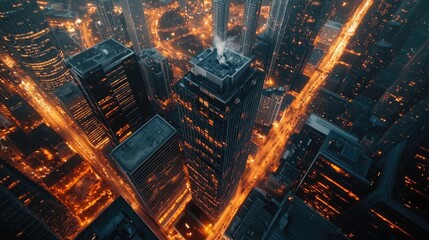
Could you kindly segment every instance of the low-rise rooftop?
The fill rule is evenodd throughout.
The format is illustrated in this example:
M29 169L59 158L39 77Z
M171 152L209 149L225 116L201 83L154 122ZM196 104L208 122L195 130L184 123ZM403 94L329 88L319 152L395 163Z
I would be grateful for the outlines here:
M113 158L126 172L130 173L147 160L152 155L159 150L160 147L176 133L176 130L167 122L158 115L156 115L132 135L113 150L110 154Z
M278 240L313 239L327 240L332 239L344 240L348 239L341 231L338 227L328 221L311 208L300 199L290 192L286 196L281 204L280 211L276 214L276 218L271 223L269 228L263 238L263 239Z

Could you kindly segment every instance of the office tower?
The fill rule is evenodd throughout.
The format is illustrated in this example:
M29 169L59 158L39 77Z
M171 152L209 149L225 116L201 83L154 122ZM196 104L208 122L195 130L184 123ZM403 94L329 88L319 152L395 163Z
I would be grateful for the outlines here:
M406 65L391 87L387 89L385 93L377 103L371 113L385 125L388 125L394 122L397 118L401 116L416 102L416 98L418 99L425 96L429 89L429 83L426 78L429 74L429 41L427 38L425 42Z
M97 11L100 21L97 26L98 26L100 36L102 40L106 40L112 38L122 43L126 41L123 27L117 15L114 11L114 6L112 0L97 0L96 3Z
M76 237L77 240L98 239L133 239L156 240L158 239L151 229L147 225L133 210L129 204L121 197L119 197L106 209L88 226Z
M150 107L136 55L132 51L113 39L109 39L95 46L67 59L66 63L84 95L98 118L110 132L116 143L122 142L142 125L150 117L151 113Z
M121 0L121 3L126 23L128 33L131 39L133 49L136 54L140 53L143 48L148 48L152 47L151 42L150 36L144 12L143 4L141 0Z
M212 4L213 24L212 34L214 39L217 37L219 41L224 42L226 41L227 37L228 28L229 8L229 0L212 0Z
M273 0L270 7L270 11L267 22L267 26L264 35L273 45L276 41L279 35L282 30L281 30L288 20L289 8L288 9L289 0Z
M152 213L152 215L159 223L163 224L169 214L171 205L175 202L178 196L186 190L186 181L183 166L183 157L178 144L178 137L174 128L157 114L131 136L112 151L111 155L120 170L123 174L134 187Z
M396 145L403 141L414 137L418 135L423 130L429 126L429 96L427 96L409 110L406 114L393 123L383 134L378 140L374 142L370 149L374 153L380 155L384 154L388 152Z
M330 1L312 0L307 1L295 0L288 0L287 9L282 11L287 11L286 15L281 23L281 29L276 25L272 28L268 23L267 28L267 34L279 34L275 41L275 45L268 72L268 76L281 81L279 84L290 84L294 83L294 78L300 71L308 52L312 49L314 40L319 30L322 26L327 13L330 7Z
M325 140L319 153L301 181L295 194L321 215L327 219L333 221L351 206L369 193L371 184L370 174L368 174L371 163L371 159L362 154L362 150L360 145L343 137L339 134L331 131Z
M427 177L428 179L427 163L429 135L428 128L418 137L407 141L401 142L388 152L382 160L382 167L375 191L366 197L347 211L343 216L339 217L337 223L352 239L365 239L369 240L382 239L426 239L429 234L429 208Z
M53 34L46 19L40 9L35 0L22 1L18 0L2 0L0 6L0 31L1 41L15 58L20 65L36 80L43 90L49 92L72 79L63 62L64 55Z
M150 49L144 49L141 53L140 58L141 64L145 78L145 80L149 86L149 96L153 98L162 103L167 103L170 97L171 93L171 85L173 78L173 73L171 68L168 62L166 57L162 56L154 47Z
M246 0L245 5L243 21L242 44L242 54L245 56L249 57L251 54L251 52L256 35L257 25L258 27L258 21L260 13L262 2L262 0Z
M46 234L46 236L53 235L36 219L39 219L51 229L58 237L65 238L76 232L79 223L76 218L71 215L68 209L47 191L26 177L11 166L7 164L4 160L0 160L0 198L6 198L20 208L16 209L9 209L10 213L1 218L1 221L5 221L5 218L11 221L19 220L17 225L11 227L25 235L30 233L29 231L34 231L35 233ZM1 208L8 208L7 203L2 201L0 204ZM22 224L25 219L32 221L30 227L26 224ZM23 213L23 215L16 215L19 213ZM23 210L24 206L28 210ZM17 219L11 217L15 215Z
M285 92L285 90L281 87L277 88L273 88L265 89L262 92L259 104L257 115L255 122L262 125L267 126L271 126L277 118L283 99Z
M54 93L59 100L63 107L67 112L71 118L75 120L76 122L85 133L94 147L99 149L110 141L109 139L110 137L107 130L96 117L91 108L89 104L75 83L69 82L58 88L54 90Z
M46 224L45 224L32 212L22 203L2 185L0 185L0 233L2 234L2 238L7 239L57 239L56 235L52 232Z
M214 219L218 218L235 193L239 181L243 173L248 155L248 148L263 84L262 73L250 67L251 59L229 50L217 53L218 49L207 49L190 60L192 70L182 78L176 85L178 108L181 121L181 135L186 156L186 163L189 175L193 200L201 210Z

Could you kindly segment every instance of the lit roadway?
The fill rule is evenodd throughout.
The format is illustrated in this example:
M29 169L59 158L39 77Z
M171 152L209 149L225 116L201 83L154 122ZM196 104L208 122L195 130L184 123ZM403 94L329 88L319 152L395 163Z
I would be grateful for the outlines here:
M41 90L28 75L24 73L18 68L12 69L17 72L16 75L22 81L18 90L23 97L27 100L52 128L56 130L71 147L88 163L89 163L99 176L113 186L114 190L126 199L137 213L141 216L154 232L158 236L163 240L166 234L160 232L157 224L147 213L143 208L139 198L133 193L132 189L113 168L102 152L97 151L92 145L84 132L74 124L74 123L56 103Z
M264 177L268 175L272 167L277 165L281 156L282 150L298 123L303 120L310 105L316 96L319 90L345 50L347 45L369 8L372 4L373 0L364 0L349 19L342 29L338 37L322 60L317 70L311 77L306 85L289 108L284 112L283 117L277 125L276 123L268 135L266 143L261 147L255 158L254 162L246 171L238 187L236 195L231 201L227 208L222 214L218 221L210 231L210 236L206 239L221 239L225 231L235 214L237 210L245 199L252 188L257 185Z

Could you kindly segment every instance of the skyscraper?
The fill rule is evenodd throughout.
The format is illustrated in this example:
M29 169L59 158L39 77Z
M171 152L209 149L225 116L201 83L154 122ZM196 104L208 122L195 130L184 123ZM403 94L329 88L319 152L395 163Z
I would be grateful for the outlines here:
M58 88L54 90L54 93L70 116L72 117L85 133L88 137L94 147L99 148L103 146L109 142L109 137L107 130L96 117L91 108L89 104L75 83L69 82Z
M429 96L427 96L419 102L413 107L403 116L394 122L383 134L377 141L375 141L371 147L372 152L379 154L384 154L388 152L396 145L403 141L414 137L418 135L426 128L429 127Z
M99 33L104 41L105 40L112 38L122 43L126 42L125 41L125 35L123 27L118 17L114 11L114 6L112 0L96 0L97 12L100 19L100 24L98 25Z
M143 83L142 77L136 55L132 51L113 39L109 39L95 46L67 59L66 63L69 67L81 90L98 118L106 127L117 143L122 142L142 125L151 115L150 105L147 97L147 93Z
M32 212L12 194L4 187L0 184L0 202L3 204L0 204L0 233L2 234L2 238L7 239L57 239L56 235L49 229L49 227L45 224Z
M151 229L148 226L133 210L129 204L121 197L119 197L106 209L88 226L76 237L77 240L100 239L135 239L156 240L158 239Z
M273 124L277 117L284 97L285 91L282 87L278 88L263 89L259 105L256 119L256 123L267 126L271 126Z
M273 27L270 24L270 17L267 27L267 35L271 34L276 34L275 45L272 56L269 69L268 76L272 77L276 80L281 80L280 84L289 84L294 82L294 78L300 71L308 51L312 49L312 45L320 27L322 28L327 11L330 7L330 1L312 0L305 1L295 0L289 0L287 4L287 9L281 11L286 11L285 15L281 23L281 27L277 26Z
M218 37L219 41L225 42L227 38L228 25L229 11L229 0L213 0L212 2L213 26L212 32L213 38L214 38Z
M11 226L14 231L20 230L24 236L31 237L27 235L31 232L36 231L41 233L43 231L48 237L47 229L41 230L43 228L37 219L39 219L48 226L58 236L65 238L76 232L78 226L78 222L76 218L70 214L69 210L66 207L47 191L32 181L8 164L4 160L0 160L0 198L6 198L23 208L25 205L27 213L24 215L15 216L19 219L17 226ZM9 208L10 214L2 216L1 223L6 219L4 218L14 221L17 219L10 219L11 216L20 212L24 214L25 210L16 209L13 211ZM35 221L30 225L22 225L22 221L26 220ZM2 209L6 203L2 201L0 205ZM37 217L31 216L33 217L27 216L35 214ZM5 221L9 224L9 221Z
M263 78L262 73L250 67L251 59L229 50L222 51L215 49L207 49L195 57L190 61L192 65L191 71L182 78L176 85L177 98L181 127L181 135L186 156L186 165L188 170L193 200L202 210L214 219L218 218L235 193L239 181L243 173L248 155L248 148L263 84Z
M255 39L258 22L259 17L262 3L262 0L246 0L245 5L243 21L242 45L242 54L245 56L250 56L253 45Z
M410 60L406 65L396 80L389 89L388 88L384 94L374 107L372 113L385 124L391 124L400 116L404 114L412 105L417 99L422 98L429 89L429 83L426 78L429 74L429 39L426 39L425 43L418 49L416 54Z
M381 239L425 239L429 233L429 216L428 218L429 207L427 178L428 178L427 164L429 132L427 127L419 137L406 141L401 142L388 152L382 160L382 166L375 190L369 195L362 199L355 205L338 218L337 224L349 235L351 239L366 239L370 240Z
M267 26L264 35L270 42L275 43L283 25L284 25L284 22L288 20L288 6L289 0L273 0L270 7L270 11L269 16L267 22Z
M171 68L166 57L162 56L154 47L150 49L145 49L141 52L140 59L144 75L148 85L150 86L148 90L150 96L158 101L165 104L167 100L169 100L171 93L171 85L173 78L173 73Z
M150 36L144 12L143 4L141 0L121 0L121 3L127 27L127 30L132 42L132 46L135 53L139 54L143 48L148 48L152 47L151 43Z
M0 40L14 56L22 67L31 75L33 76L38 83L44 90L49 92L72 79L63 62L64 55L59 46L53 33L50 28L48 23L37 4L36 0L20 1L22 0L2 0L0 6Z
M145 203L151 211L153 217L163 224L166 219L171 206L176 200L186 189L186 185L185 176L183 168L183 155L179 149L177 133L174 128L158 115L156 115L130 137L114 149L111 153L111 155L118 165L120 170L135 188Z
M295 194L321 215L327 219L333 221L351 206L370 193L371 180L368 173L371 165L371 159L363 154L360 145L347 139L332 130L325 140L318 154L303 178Z

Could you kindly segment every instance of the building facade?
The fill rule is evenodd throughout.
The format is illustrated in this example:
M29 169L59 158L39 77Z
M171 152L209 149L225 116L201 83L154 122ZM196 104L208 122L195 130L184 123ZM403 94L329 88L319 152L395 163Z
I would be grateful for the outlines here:
M16 232L17 236L10 236L13 239L25 236L31 238L35 238L36 236L47 237L47 239L55 239L58 237L65 238L76 232L79 223L75 217L71 215L69 210L50 193L29 179L11 166L7 164L2 160L0 163L0 199L7 200L2 202L0 209L5 210L1 212L1 222L11 226L7 230L8 233ZM7 203L11 203L20 208L12 209L8 207ZM12 222L16 222L16 225L10 225ZM4 227L3 223L0 228Z
M96 115L109 131L116 143L122 142L141 126L151 117L150 103L147 97L147 92L144 86L137 58L133 51L127 48L113 39L109 39L87 50L69 58L66 62L79 86Z
M186 161L193 199L197 206L214 219L217 219L234 195L246 164L251 134L255 119L263 83L262 73L250 67L250 59L234 52L227 50L217 53L217 49L207 49L191 60L192 67L190 72L183 77L176 85L177 100L179 108L179 114L181 122L181 135L186 156Z
M179 148L178 141L178 137L174 128L158 115L156 115L130 137L111 152L111 155L122 173L129 180L150 210L153 216L159 223L164 224L171 206L176 200L186 189L186 182L183 165L183 156Z
M156 100L161 103L167 103L170 98L171 94L171 85L173 78L173 73L171 68L166 57L162 56L156 49L153 48L149 49L144 49L141 53L140 58L143 74L144 72L145 80L149 87L148 91L151 98Z
M121 3L127 27L128 33L131 39L133 49L136 54L140 53L143 48L148 48L152 47L150 36L146 20L144 13L144 9L143 4L141 0L121 0Z
M63 62L64 55L46 19L38 5L36 0L23 1L17 0L3 0L0 5L0 30L1 42L6 46L8 51L14 56L21 67L29 73L45 91L50 92L56 88L72 80L71 76Z
M256 123L266 126L271 126L277 118L285 93L284 89L280 87L281 88L277 88L263 89L259 105L256 119Z
M229 0L213 0L212 3L213 24L213 28L212 33L214 39L217 37L220 41L225 42L227 38L228 25L229 13Z
M371 159L363 154L360 145L347 139L335 132L331 131L325 140L318 154L303 178L297 189L296 194L300 198L317 212L328 220L333 221L361 199L370 193L371 180L368 173L371 165Z
M115 14L113 2L112 0L97 0L96 3L97 11L100 21L97 25L101 39L106 40L112 38L124 44L126 40L125 37L125 33L122 25L120 21L119 17L116 12Z
M54 90L54 93L61 103L63 107L68 113L70 117L72 117L85 133L91 142L94 147L99 149L110 141L110 137L107 130L96 117L91 108L89 104L75 83L69 82L58 88Z
M253 44L256 36L256 32L258 25L258 21L262 4L262 0L246 0L245 5L243 21L242 44L242 54L247 57L251 56Z

